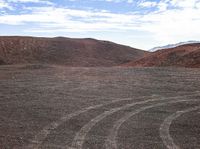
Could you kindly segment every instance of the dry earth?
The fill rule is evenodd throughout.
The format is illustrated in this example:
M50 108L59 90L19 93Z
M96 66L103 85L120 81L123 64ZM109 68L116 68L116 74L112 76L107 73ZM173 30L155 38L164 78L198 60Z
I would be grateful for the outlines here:
M79 68L44 65L15 65L11 66L0 66L0 149L71 149L75 148L80 149L113 149L117 148L122 149L191 149L196 149L200 148L200 75L200 69L170 68L129 68L115 67L107 68L103 67L95 68Z
M136 60L142 57L149 52L133 48L115 43L111 42L87 38L81 39L68 38L62 37L48 38L34 37L12 36L0 36L0 65L9 64L9 65L22 64L33 64L37 63L69 66L70 67L94 67L99 66L104 67L117 66L131 61Z
M194 43L192 44L188 44L179 46L172 48L159 50L148 54L146 55L142 58L138 60L134 60L125 64L121 64L125 66L140 67L164 67L168 66L175 67L179 67L196 68L200 68L200 43Z

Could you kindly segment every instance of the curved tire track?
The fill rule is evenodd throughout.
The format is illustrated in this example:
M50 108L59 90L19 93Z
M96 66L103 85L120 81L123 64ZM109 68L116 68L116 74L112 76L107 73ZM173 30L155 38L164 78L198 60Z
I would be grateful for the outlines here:
M65 115L58 120L51 123L45 127L37 134L35 136L31 141L32 142L23 148L27 149L39 149L39 148L43 142L51 132L52 131L56 129L59 126L72 118L77 116L81 114L89 111L90 110L96 109L108 105L122 101L126 101L133 100L133 98L127 98L123 99L113 100L104 104L100 104L92 106L90 106L86 108L75 112L70 114ZM138 99L140 99L144 98L157 96L158 95L153 95L151 96L143 96ZM187 94L183 96L193 96L189 94ZM71 147L66 147L69 148L71 149ZM199 93L198 91L195 92Z
M108 136L105 144L106 148L107 149L117 149L117 144L116 139L118 132L118 131L122 124L132 117L133 116L148 109L154 108L156 107L165 105L170 104L181 102L196 101L200 101L200 100L196 99L194 100L181 100L171 101L163 103L159 103L155 105L153 105L142 107L127 114L116 122L111 130L109 135Z
M87 135L92 128L94 126L102 120L108 116L114 114L116 112L121 110L126 109L133 106L147 103L153 101L162 101L167 99L171 99L183 97L194 96L194 94L192 95L190 95L171 97L160 99L153 99L139 102L135 102L130 104L127 104L127 105L116 108L114 108L99 115L93 119L88 123L81 128L81 129L76 135L72 143L72 147L78 149L82 149L83 144L85 140L86 135ZM110 147L107 149L111 149Z
M81 128L81 129L76 135L73 141L72 146L74 148L78 149L82 149L83 144L85 140L85 138L88 133L92 128L94 126L99 122L108 116L111 115L116 112L121 110L126 109L133 106L143 104L154 101L158 101L158 100L160 101L161 99L152 99L150 100L143 101L139 102L136 102L129 104L126 105L121 107L115 108L114 108L99 115L93 119L88 123Z
M46 138L51 132L51 131L55 129L62 124L71 119L74 117L75 117L90 110L91 110L103 107L104 106L108 105L122 101L134 100L132 99L134 98L124 98L126 99L113 100L104 104L100 104L92 106L90 106L86 108L75 112L70 114L65 115L58 120L53 122L45 127L36 135L35 136L34 138L28 146L24 147L26 149L28 148L33 149L38 149ZM144 96L139 99L145 98L148 96ZM155 96L157 95L152 95L152 97ZM66 147L69 148L71 147Z
M167 117L161 125L160 128L160 136L165 146L169 149L180 149L180 147L175 144L172 137L170 135L169 129L171 125L172 122L183 114L194 111L200 109L200 106L198 106L196 107L190 108L183 111L178 111L175 113Z

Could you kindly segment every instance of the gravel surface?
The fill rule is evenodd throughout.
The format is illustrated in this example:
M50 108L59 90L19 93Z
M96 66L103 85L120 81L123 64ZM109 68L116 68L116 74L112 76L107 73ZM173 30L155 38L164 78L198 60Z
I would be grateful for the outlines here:
M94 68L66 67L51 65L18 65L14 66L0 66L0 149L86 149L167 149L199 149L200 147L200 78L200 69L172 68L132 68L112 67L108 68L102 67Z

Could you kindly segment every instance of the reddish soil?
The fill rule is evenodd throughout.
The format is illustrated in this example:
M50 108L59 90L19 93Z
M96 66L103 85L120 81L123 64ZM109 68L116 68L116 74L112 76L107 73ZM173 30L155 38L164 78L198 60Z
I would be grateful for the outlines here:
M180 46L173 48L160 50L152 53L148 54L142 58L136 61L134 60L122 66L126 66L145 67L159 67L166 66L183 67L187 67L191 68L196 67L200 67L200 44L196 44L198 43L194 44L189 44Z
M88 38L84 39L76 39L60 37L52 38L23 37L19 37L15 36L16 37L0 37L0 65L5 64L24 64L33 63L52 64L56 64L68 66L85 66L89 67L102 66L114 66L126 63L132 60L136 60L142 57L147 52L137 49L132 48L130 47L117 44L107 41L102 41Z

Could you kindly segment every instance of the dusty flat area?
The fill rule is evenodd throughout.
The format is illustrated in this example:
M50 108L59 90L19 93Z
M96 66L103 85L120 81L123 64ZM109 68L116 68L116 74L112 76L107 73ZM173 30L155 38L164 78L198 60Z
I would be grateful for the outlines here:
M0 66L0 148L3 149L93 149L113 149L117 148L122 149L196 149L200 149L200 69L170 68L123 68L117 67L105 68L101 67L97 68L79 68L43 65L19 65L15 66Z

